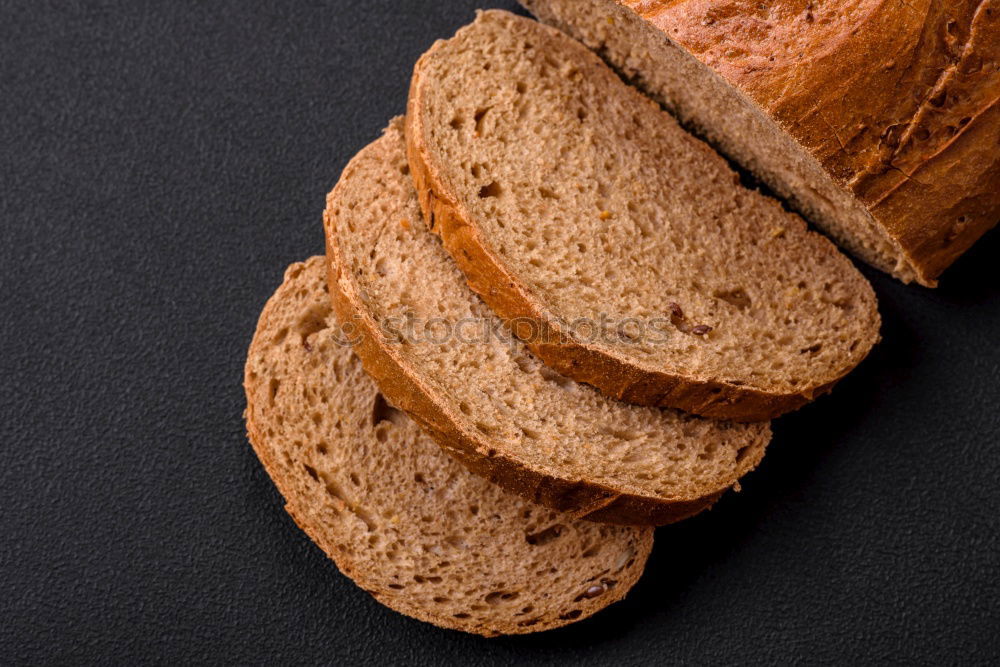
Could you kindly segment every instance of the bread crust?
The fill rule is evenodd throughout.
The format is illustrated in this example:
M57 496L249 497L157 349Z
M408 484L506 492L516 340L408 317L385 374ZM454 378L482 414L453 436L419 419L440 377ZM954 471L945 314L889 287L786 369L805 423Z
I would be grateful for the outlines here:
M932 287L941 273L1000 219L1000 15L1000 0L958 0L954 2L879 0L840 0L820 11L804 0L780 0L765 12L757 2L734 0L708 3L701 0L622 0L618 3L630 9L735 87L819 163L836 184L859 200L875 220L895 242L920 283Z
M471 288L506 322L532 322L536 334L524 341L530 350L555 370L575 380L593 385L610 397L637 405L677 408L701 416L743 422L765 421L797 409L830 391L856 364L849 365L837 378L802 391L771 392L718 379L637 367L635 363L596 346L575 340L520 280L509 272L472 221L473 217L457 196L448 190L447 182L435 168L426 139L429 135L422 116L422 63L440 47L438 42L416 64L409 94L406 121L407 157L423 215L430 229L440 236L445 247L463 271ZM831 242L823 246L831 253L839 252ZM868 348L878 340L877 326ZM538 27L559 34L553 27Z

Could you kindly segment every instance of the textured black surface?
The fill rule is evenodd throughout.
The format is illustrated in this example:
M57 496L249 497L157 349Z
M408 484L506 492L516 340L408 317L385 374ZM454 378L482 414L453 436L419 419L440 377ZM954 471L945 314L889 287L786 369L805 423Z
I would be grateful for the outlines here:
M1000 387L1000 283L996 268L1000 234L990 234L946 275L939 290L905 287L869 270L881 300L885 340L866 363L828 398L776 423L776 439L763 465L710 513L661 531L647 573L627 600L589 621L544 635L488 641L430 627L384 609L344 578L292 523L244 439L240 372L257 315L288 263L322 251L320 218L325 196L346 161L403 108L410 69L419 52L472 18L473 1L369 2L0 2L0 444L0 662L338 662L429 663L458 658L473 664L568 661L575 663L845 661L987 662L1000 660Z

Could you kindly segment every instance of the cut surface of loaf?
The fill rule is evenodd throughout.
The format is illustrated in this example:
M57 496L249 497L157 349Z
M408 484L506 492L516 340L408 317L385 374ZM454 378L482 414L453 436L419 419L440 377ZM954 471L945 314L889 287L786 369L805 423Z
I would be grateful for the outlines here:
M402 119L395 119L380 138L352 159L328 199L325 215L331 294L341 322L363 363L390 401L414 417L444 448L476 472L535 502L600 521L656 525L685 518L707 507L760 461L771 433L767 423L742 424L703 419L672 410L634 406L611 400L550 370L516 340L469 287L438 239L425 227L406 163Z
M298 524L351 579L385 605L407 615L444 627L486 635L528 633L557 627L587 617L623 597L641 575L652 545L652 529L590 523L526 502L466 470L385 399L338 334L330 306L325 258L316 257L289 267L283 283L265 307L249 351L245 375L247 431L255 451L287 502L287 510Z
M799 407L827 390L865 357L877 340L880 322L874 293L865 279L834 246L773 200L741 186L737 176L720 156L682 129L667 112L618 78L594 53L556 29L501 11L488 11L449 40L437 43L415 66L406 127L409 161L425 215L476 290L505 321L534 323L515 330L544 361L562 374L594 385L612 397L639 404L675 407L701 415L745 421L767 419Z
M822 3L782 0L764 5L736 0L709 3L698 0L520 0L532 13L584 42L727 155L747 168L859 258L901 279L933 286L939 274L1000 218L1000 2L975 0L902 4L894 0L833 0Z

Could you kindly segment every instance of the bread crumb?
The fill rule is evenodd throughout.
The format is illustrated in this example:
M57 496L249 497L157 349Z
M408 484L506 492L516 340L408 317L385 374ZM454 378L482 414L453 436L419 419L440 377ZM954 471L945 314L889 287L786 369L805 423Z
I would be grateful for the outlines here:
M771 238L779 238L784 236L785 232L785 228L781 227L776 227L771 230Z
M607 16L607 23L610 25L615 25L615 23L614 18L609 16L608 18Z
M599 217L602 221L610 219L612 216L611 212L605 210L600 213Z
M409 230L410 228L410 224L409 220L404 218L405 219L402 219L400 223L403 229Z

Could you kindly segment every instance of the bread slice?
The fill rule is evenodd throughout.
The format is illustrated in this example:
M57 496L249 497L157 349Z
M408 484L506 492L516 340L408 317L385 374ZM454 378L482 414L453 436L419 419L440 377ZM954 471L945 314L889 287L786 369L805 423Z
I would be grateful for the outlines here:
M679 0L520 0L533 14L577 37L729 157L751 171L856 256L902 280L934 286L938 275L1000 219L1000 32L1000 2L972 0L911 4L885 0L781 1L768 3Z
M362 362L391 403L406 411L447 450L476 472L533 501L599 521L660 525L702 511L760 461L771 433L767 423L741 424L702 419L676 411L638 407L611 400L548 369L511 335L465 283L463 275L424 224L406 162L402 121L396 118L381 138L360 152L346 168L328 200L325 216L331 291L339 317Z
M263 310L249 353L245 373L247 434L258 456L286 500L286 508L296 522L351 579L385 605L407 615L441 626L484 635L527 633L554 628L587 617L622 598L640 577L652 545L652 529L596 524L533 505L472 474L448 456L410 420L387 403L347 345L338 337L327 290L325 258L317 257L288 267L285 280Z
M700 415L745 421L767 419L794 409L827 391L865 357L877 340L880 322L874 293L865 279L834 246L773 200L741 186L737 174L705 144L683 131L672 117L620 79L592 52L557 30L503 11L488 11L447 41L437 43L416 65L411 86L406 129L410 164L423 210L476 291L504 320L525 323L529 347L559 373L596 386L611 397L638 404L677 407Z

